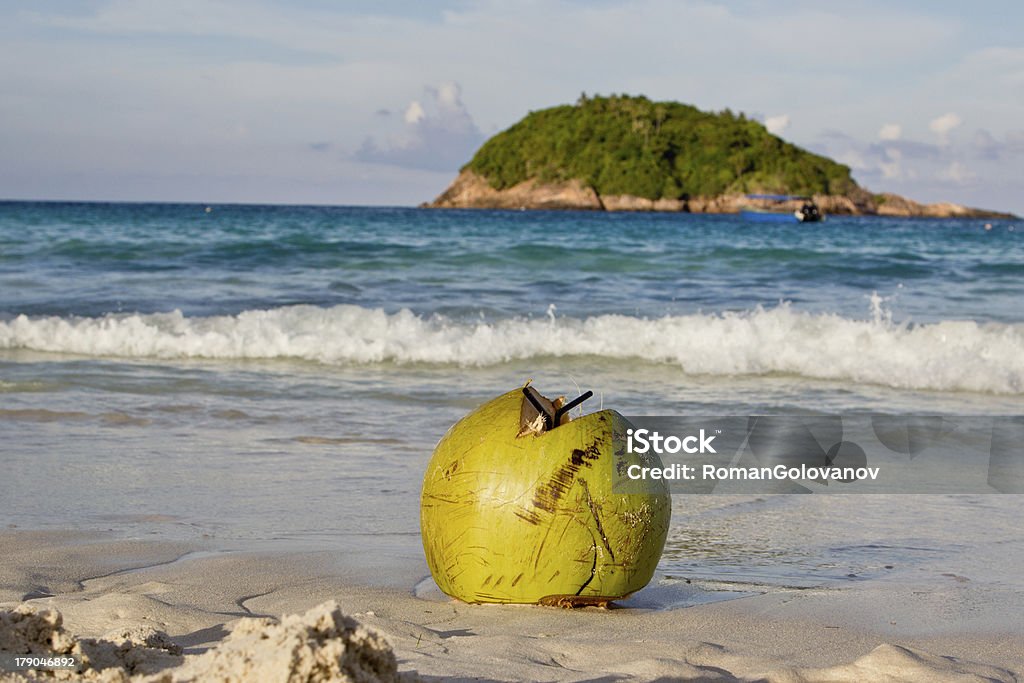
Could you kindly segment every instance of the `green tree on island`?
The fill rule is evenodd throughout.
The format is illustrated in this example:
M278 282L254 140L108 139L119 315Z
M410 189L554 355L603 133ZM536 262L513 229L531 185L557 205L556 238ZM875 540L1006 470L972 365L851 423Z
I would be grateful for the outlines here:
M703 112L692 106L674 102L653 102L646 98L622 95L587 97L584 93L575 105L564 105L533 112L507 130L489 139L462 170L470 170L486 178L494 189L505 189L532 177L546 183L578 179L592 187L600 195L631 195L652 199L670 199L738 193L763 192L798 194L846 194L857 187L848 167L802 149L769 133L761 123L726 109L718 113Z

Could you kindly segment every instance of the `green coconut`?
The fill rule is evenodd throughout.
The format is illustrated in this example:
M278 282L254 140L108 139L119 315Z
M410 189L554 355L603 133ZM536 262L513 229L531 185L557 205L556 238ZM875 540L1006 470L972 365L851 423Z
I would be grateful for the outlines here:
M661 555L669 526L671 503L666 483L659 480L628 487L629 494L612 491L628 465L660 466L655 457L624 453L625 433L632 425L615 410L603 410L574 419L558 412L561 401L549 402L530 388L513 390L481 406L451 427L439 442L427 467L421 499L421 529L427 563L437 584L447 595L469 603L513 603L575 605L605 604L632 594L650 582Z

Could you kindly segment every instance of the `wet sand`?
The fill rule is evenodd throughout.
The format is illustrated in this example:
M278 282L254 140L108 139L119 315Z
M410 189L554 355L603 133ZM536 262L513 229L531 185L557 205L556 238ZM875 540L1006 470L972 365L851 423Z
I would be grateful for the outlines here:
M1024 631L1020 617L1024 597L1011 588L973 587L970 578L953 574L917 584L872 582L836 589L763 589L740 592L710 583L657 577L653 584L616 608L571 610L523 606L472 606L448 600L428 580L425 566L379 567L355 546L349 555L335 551L227 552L198 544L119 539L98 534L13 530L0 531L0 610L24 604L61 611L67 632L95 638L116 629L149 627L167 633L188 660L218 645L242 618L300 613L333 599L345 614L381 633L394 650L399 671L405 679L582 681L596 678L650 680L665 676L699 680L839 681L843 680L1014 681L1024 673ZM387 582L373 580L386 570Z

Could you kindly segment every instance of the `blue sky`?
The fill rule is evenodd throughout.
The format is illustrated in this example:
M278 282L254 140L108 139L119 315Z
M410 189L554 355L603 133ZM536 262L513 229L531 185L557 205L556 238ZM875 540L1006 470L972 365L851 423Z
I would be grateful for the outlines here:
M574 101L582 93L627 93L690 103L704 109L730 108L759 118L785 139L850 164L858 181L874 191L895 191L921 201L949 201L1024 213L1024 3L1016 2L687 2L672 0L417 2L111 0L75 1L0 2L0 198L267 202L407 205L430 199L444 188L482 140L536 109Z

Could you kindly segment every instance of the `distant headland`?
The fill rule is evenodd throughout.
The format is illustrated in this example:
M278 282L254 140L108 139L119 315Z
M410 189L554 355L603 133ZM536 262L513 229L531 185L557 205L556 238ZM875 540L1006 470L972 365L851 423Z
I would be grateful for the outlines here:
M556 209L712 213L734 213L751 204L748 193L769 193L811 197L825 214L943 217L1010 218L1014 215L948 203L922 204L891 193L873 193L859 186L851 177L849 167L793 145L768 132L760 122L727 110L713 114L678 102L657 102L635 96L583 97L575 103L533 112L505 131L488 139L445 191L423 207L440 208Z

